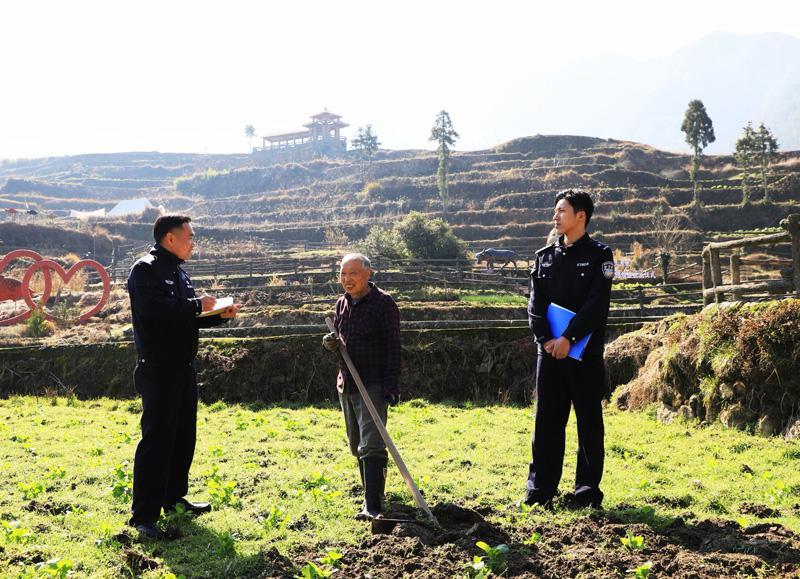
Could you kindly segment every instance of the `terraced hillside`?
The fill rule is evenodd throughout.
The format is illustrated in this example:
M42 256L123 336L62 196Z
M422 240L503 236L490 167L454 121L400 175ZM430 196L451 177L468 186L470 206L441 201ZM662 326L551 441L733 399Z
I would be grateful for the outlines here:
M117 199L144 195L172 210L189 211L203 223L204 235L221 241L250 239L258 242L321 241L332 227L354 240L363 237L373 224L389 224L413 209L440 217L442 207L436 191L436 156L430 151L381 151L371 164L349 159L322 159L302 164L260 166L258 157L142 154L96 155L0 166L0 207L31 205L45 210L108 207ZM449 184L450 210L447 219L474 251L488 245L509 247L528 253L540 246L549 231L553 193L567 187L585 187L595 192L601 206L593 223L595 236L627 252L634 240L649 248L657 245L660 231L652 216L659 207L677 219L672 225L683 231L687 249L698 249L703 240L718 234L776 226L781 217L800 208L800 152L779 154L769 179L771 203L759 203L764 193L756 186L752 202L743 212L740 174L729 156L705 157L700 173L702 209L691 206L692 187L687 175L688 156L658 150L638 143L573 136L536 136L514 140L490 150L454 154ZM108 222L103 227L130 240L148 241L150 224Z

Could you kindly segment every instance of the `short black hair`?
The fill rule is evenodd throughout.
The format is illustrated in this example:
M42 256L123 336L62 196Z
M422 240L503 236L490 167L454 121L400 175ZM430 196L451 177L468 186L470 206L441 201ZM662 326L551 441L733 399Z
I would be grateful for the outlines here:
M576 214L580 211L584 211L586 216L586 226L588 226L594 210L594 204L592 199L588 192L578 190L568 189L558 193L555 200L556 205L561 199L566 199L573 209Z
M163 215L156 220L153 227L153 233L156 243L160 243L167 234L175 229L181 229L184 223L192 222L190 216L180 215Z

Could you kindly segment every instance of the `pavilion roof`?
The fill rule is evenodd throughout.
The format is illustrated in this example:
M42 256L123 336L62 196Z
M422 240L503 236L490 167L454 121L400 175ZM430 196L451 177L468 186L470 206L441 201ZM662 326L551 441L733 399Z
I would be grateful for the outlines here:
M267 135L263 135L262 138L272 142L285 140L298 139L310 136L310 131L306 130L300 131L278 133L275 133Z
M328 129L337 128L342 128L347 127L350 125L339 120L327 121L321 121L317 120L304 124L303 126L308 128L317 127L323 127Z
M337 115L333 113L329 112L325 108L325 110L310 117L314 120L331 120L340 119L342 115Z

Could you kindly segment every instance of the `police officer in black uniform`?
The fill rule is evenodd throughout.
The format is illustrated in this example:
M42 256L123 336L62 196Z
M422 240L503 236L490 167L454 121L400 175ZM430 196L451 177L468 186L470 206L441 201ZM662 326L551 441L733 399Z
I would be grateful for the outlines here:
M185 499L188 488L188 475L194 454L198 395L194 363L198 347L199 328L218 325L236 316L239 306L233 306L215 315L199 318L200 313L213 310L215 299L210 296L197 297L189 278L179 265L191 257L194 246L194 232L188 216L169 215L158 218L154 225L155 244L149 253L138 260L132 268L127 283L131 304L133 329L137 358L133 383L142 397L143 411L141 420L142 438L135 451L132 515L130 522L141 534L151 538L164 538L156 523L162 509L173 510L180 503L188 511L197 514L211 510L209 503L193 503Z
M579 440L574 491L568 497L569 502L582 506L600 506L604 497L600 488L604 459L604 429L601 403L606 391L606 376L603 355L612 281L614 274L613 254L609 247L590 238L586 230L594 209L593 201L587 192L568 190L557 194L554 221L558 240L536 252L536 261L532 270L528 314L538 351L536 383L537 404L529 475L526 485L525 503L549 506L556 493L561 478L565 448L565 430L572 405L575 410ZM576 313L561 336L552 335L546 311L552 302ZM591 336L580 360L568 356L570 347L591 332Z

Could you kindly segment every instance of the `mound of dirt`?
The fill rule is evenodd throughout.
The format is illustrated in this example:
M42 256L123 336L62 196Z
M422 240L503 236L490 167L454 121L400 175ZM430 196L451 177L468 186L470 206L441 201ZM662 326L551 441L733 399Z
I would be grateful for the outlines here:
M661 338L669 326L669 322L662 321L652 324L648 324L637 330L623 335L612 342L605 348L605 359L609 377L609 384L612 392L617 387L627 383L636 377L639 370L645 363L651 351L658 345Z
M473 510L446 503L435 506L432 510L442 526L438 529L420 520L399 525L388 535L374 535L355 547L344 547L339 577L397 578L402 577L435 578L467 575L467 566L473 562L473 557L486 555L475 545L479 540L494 546L505 543L508 547L505 577L603 577L628 575L647 563L653 576L688 577L724 577L744 575L792 576L800 570L800 537L778 525L758 524L743 529L733 521L706 521L690 524L679 518L659 530L644 524L635 522L622 511L596 512L567 526L523 521L516 528L507 530ZM641 548L627 548L622 541L630 534L642 539ZM410 512L402 510L392 515L407 517ZM539 533L539 541L530 540L534 533Z
M676 417L693 418L708 422L719 420L727 426L743 429L750 428L765 436L782 433L786 436L798 436L800 429L792 429L800 402L800 299L787 299L778 301L746 304L734 303L710 306L698 314L667 319L654 327L650 333L637 333L621 337L609 347L611 365L620 381L629 375L632 368L646 355L646 359L633 379L621 386L616 393L616 403L620 408L639 410L653 403L659 404L658 416L667 421Z

